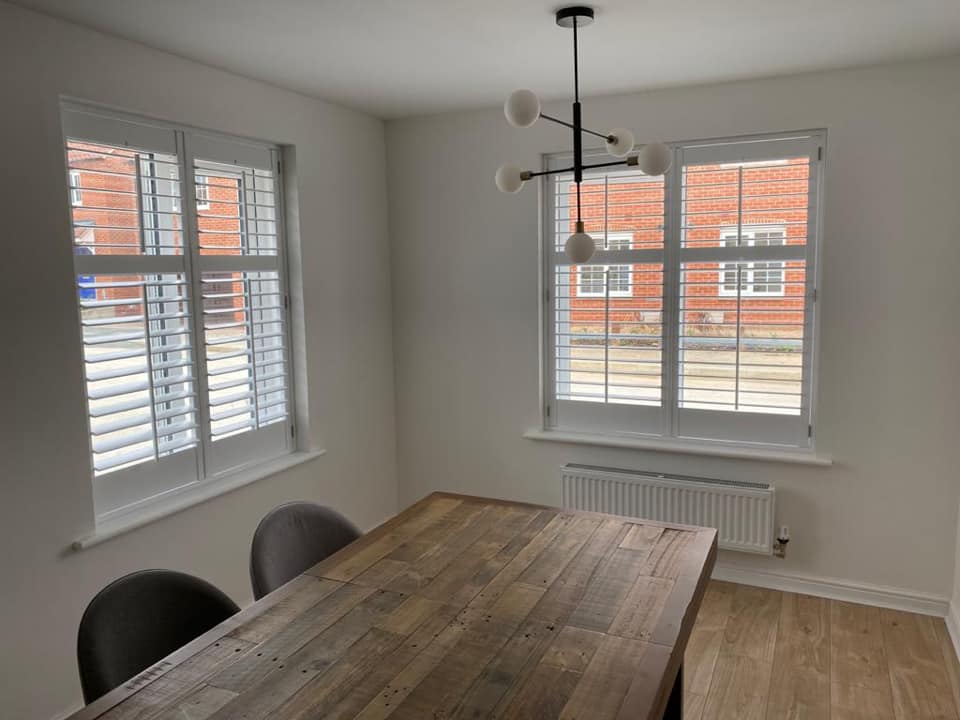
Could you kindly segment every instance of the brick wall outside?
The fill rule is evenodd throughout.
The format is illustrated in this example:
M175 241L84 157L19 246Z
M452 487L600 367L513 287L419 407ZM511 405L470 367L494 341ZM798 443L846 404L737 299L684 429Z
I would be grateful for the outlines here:
M718 247L724 227L756 225L784 226L787 245L806 243L808 165L805 160L791 160L785 165L743 168L743 204L738 203L738 167L700 166L686 176L686 241L688 247ZM632 249L663 248L664 194L662 182L610 183L606 200L602 183L582 185L582 213L586 231L602 241L605 232L632 232ZM740 323L749 335L750 325L777 324L797 326L776 328L779 335L797 336L802 332L805 270L803 262L785 262L783 296L741 297ZM721 296L722 272L716 263L686 264L684 323L701 326L706 334L712 331L710 326L737 324L737 298ZM659 323L658 314L662 309L662 265L632 265L632 296L610 298L610 319L617 333L616 323ZM572 325L604 323L605 298L577 297L577 268L570 270L571 320ZM571 205L570 233L574 231L576 208L575 186L571 183L562 198ZM768 331L757 327L758 335ZM604 227L605 212L609 223Z
M72 207L75 238L78 245L89 248L95 255L128 255L141 253L140 217L138 213L136 152L88 143L71 142L68 151L69 167L80 174L81 204ZM207 184L209 207L198 209L198 229L204 254L237 254L240 247L240 220L236 217L239 198L238 184L231 179L214 177ZM97 299L130 299L137 302L141 294L140 287L99 289ZM179 214L170 217L170 231L164 233L164 241L183 252L182 218ZM161 180L160 194L182 192L183 185L166 183L174 166L158 164L156 174ZM235 275L225 274L225 282L205 286L205 290L215 293L241 292L243 283L228 281ZM206 308L229 306L242 307L243 300L239 298L215 298L206 302ZM119 315L138 314L142 310L135 305L116 306L115 313ZM123 281L137 279L132 276L113 276L113 280ZM182 198L178 205L183 212Z

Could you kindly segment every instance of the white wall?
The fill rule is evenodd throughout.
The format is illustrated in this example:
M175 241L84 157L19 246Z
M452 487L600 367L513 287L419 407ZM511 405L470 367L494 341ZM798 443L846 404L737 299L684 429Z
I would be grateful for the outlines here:
M639 141L692 139L825 127L828 131L821 310L823 314L818 415L818 449L836 461L831 469L535 442L520 435L538 423L538 193L535 185L514 196L497 193L492 180L496 167L505 160L538 169L541 154L569 148L568 132L543 122L528 131L509 128L500 109L391 121L387 127L400 484L404 504L436 488L556 504L560 501L559 466L574 462L776 483L780 523L790 523L793 537L786 560L725 553L720 560L757 570L836 578L933 594L945 602L951 591L957 514L960 415L960 333L956 332L960 298L960 58L937 61L586 100L583 121L593 128L633 127ZM566 117L570 106L553 104L544 112ZM522 67L517 69L517 87L524 87Z
M383 126L379 120L70 25L0 2L0 215L2 338L0 464L0 646L0 714L5 718L45 718L80 702L75 663L75 630L85 604L108 580L141 567L167 567L195 573L217 584L241 604L250 600L247 566L250 537L259 518L275 503L305 497L337 506L365 527L396 510L389 261L387 238ZM302 250L311 443L330 452L307 465L223 496L90 549L73 554L65 549L93 526L77 321L58 104L60 93L197 126L296 145Z

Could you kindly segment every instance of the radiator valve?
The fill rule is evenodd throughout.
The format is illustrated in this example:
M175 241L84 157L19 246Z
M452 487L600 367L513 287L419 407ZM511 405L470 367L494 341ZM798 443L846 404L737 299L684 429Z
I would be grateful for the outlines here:
M780 527L780 529L777 539L774 545L774 555L779 558L784 558L787 544L789 543L790 537L789 527L785 525Z

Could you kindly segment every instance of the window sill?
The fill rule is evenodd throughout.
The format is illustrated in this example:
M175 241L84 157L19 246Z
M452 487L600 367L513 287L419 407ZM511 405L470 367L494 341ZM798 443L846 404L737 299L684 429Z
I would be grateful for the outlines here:
M580 432L532 428L523 433L523 437L532 440L664 452L752 460L769 461L817 466L829 466L833 464L832 458L816 454L812 451L796 450L787 450L766 446L736 446L718 443L679 440L675 439L633 437L595 434Z
M131 512L97 525L93 532L73 542L70 549L77 551L91 547L168 516L226 493L315 459L325 454L326 450L315 450L289 454L252 467L248 467L213 480L188 486L181 491L161 498Z

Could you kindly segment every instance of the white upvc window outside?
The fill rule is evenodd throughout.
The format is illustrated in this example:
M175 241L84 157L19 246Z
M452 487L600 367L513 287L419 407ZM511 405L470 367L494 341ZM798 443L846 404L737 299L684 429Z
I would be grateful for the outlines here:
M821 210L820 195L825 134L819 131L673 144L673 167L665 177L646 177L633 168L586 172L581 207L587 231L597 240L597 251L587 263L572 266L563 251L576 217L576 193L569 173L544 177L544 323L544 427L554 430L624 437L660 438L754 447L781 447L808 450L813 448L816 340L816 291ZM613 279L610 268L628 268L630 291ZM570 167L570 156L548 156L549 170ZM603 241L614 232L628 234L630 240Z
M632 269L630 265L619 264L617 265L593 265L581 267L578 277L577 296L582 297L607 297L629 297L632 293ZM605 244L602 237L597 240L604 245L606 249L613 250L629 249L634 235L628 232L611 232L607 234Z
M81 206L83 203L83 194L81 182L81 173L77 171L72 171L68 174L68 178L70 190L70 200L72 206Z
M208 210L210 206L209 179L206 175L197 174L195 177L196 197L196 204L197 210Z
M76 289L82 339L91 465L97 523L107 523L141 509L157 500L294 451L286 265L281 220L279 148L70 103L62 107L67 168L70 177ZM201 215L195 190L201 177L205 187L216 185L219 211L215 216ZM86 180L84 205L73 203L73 176L81 172Z
M769 262L737 263L724 263L720 276L720 294L728 297L745 296L763 296L772 297L784 295L784 263L777 261ZM749 227L745 226L739 231L735 226L721 232L721 246L734 248L739 245L754 246L786 245L786 228L782 226L769 226Z

